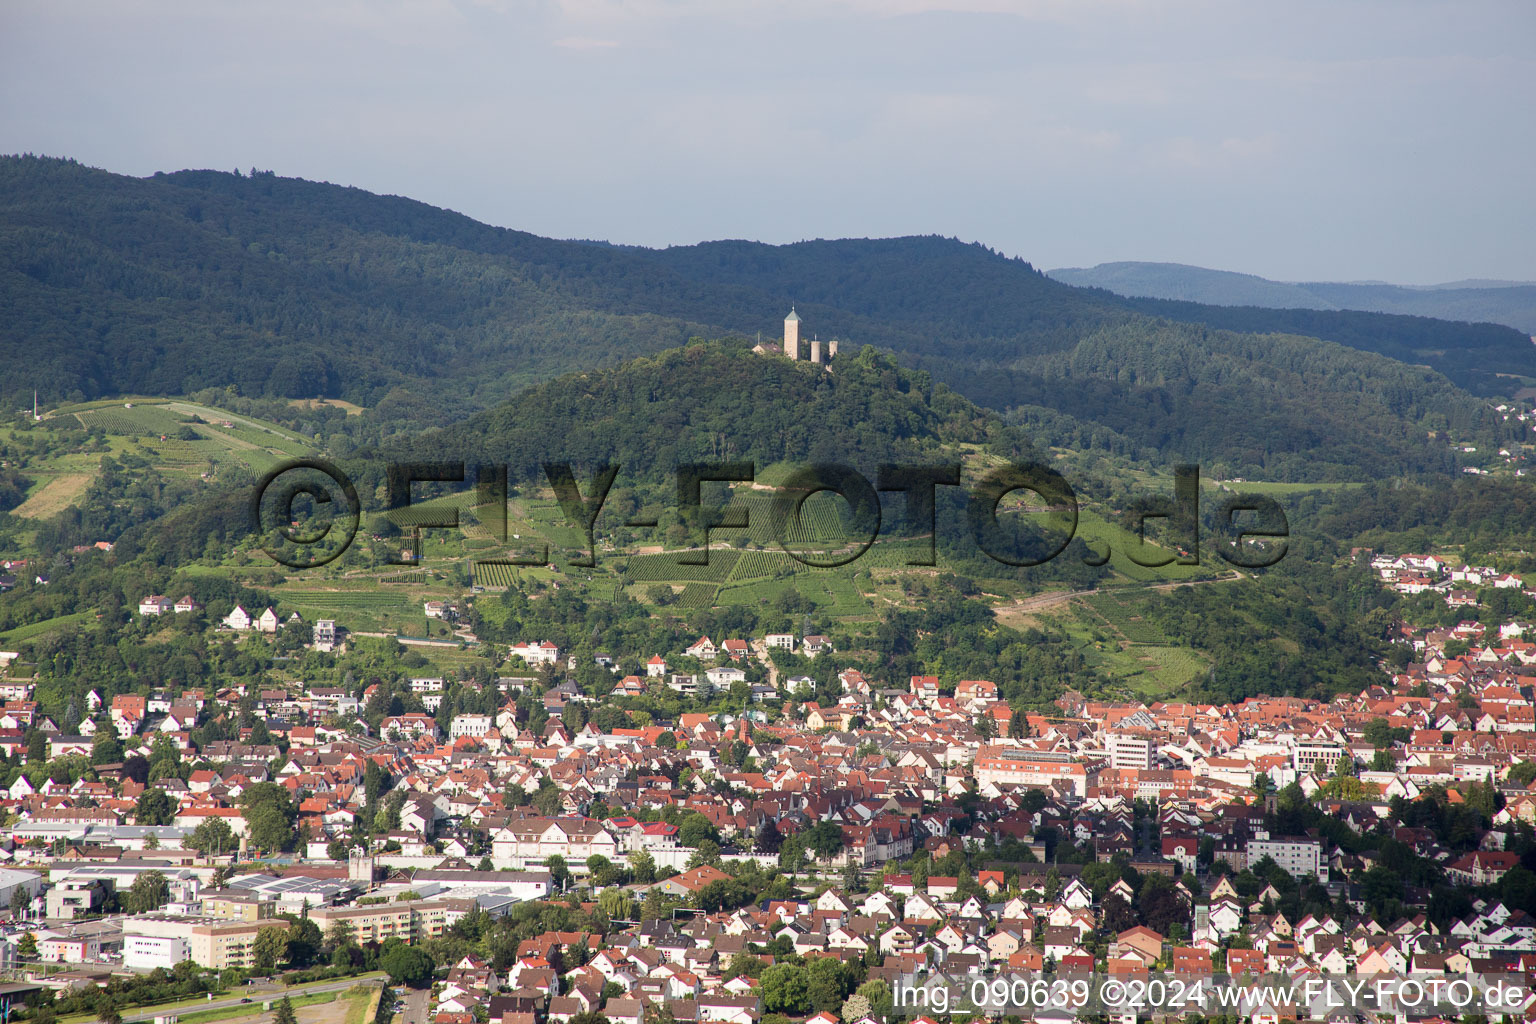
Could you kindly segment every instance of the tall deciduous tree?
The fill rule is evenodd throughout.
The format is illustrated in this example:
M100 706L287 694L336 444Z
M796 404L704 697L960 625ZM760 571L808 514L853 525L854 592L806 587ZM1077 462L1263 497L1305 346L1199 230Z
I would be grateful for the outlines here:
M210 817L201 822L186 839L183 845L205 855L213 855L232 852L238 848L238 842L230 825L222 817Z
M173 824L178 806L165 791L158 789L146 789L139 797L135 807L135 820L138 825L161 826Z
M261 973L271 973L287 954L288 939L286 929L274 926L267 926L258 931L252 946L253 969Z
M158 871L151 870L141 873L135 880L126 893L122 901L125 909L130 913L148 913L165 905L169 900L169 886L165 875Z

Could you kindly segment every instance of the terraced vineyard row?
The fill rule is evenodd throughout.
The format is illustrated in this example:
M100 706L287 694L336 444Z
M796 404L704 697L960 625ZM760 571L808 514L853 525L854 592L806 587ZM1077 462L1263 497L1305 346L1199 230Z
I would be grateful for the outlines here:
M841 500L825 493L813 496L801 506L798 519L790 518L782 530L787 545L827 543L841 543L851 539L840 520L839 509L842 504Z
M1103 593L1085 598L1085 602L1131 643L1149 645L1170 645L1172 640L1154 624L1136 615L1132 607L1114 594Z
M711 584L703 583L689 583L683 590L679 596L678 604L683 607L693 609L707 608L714 603L718 587Z
M130 408L108 408L85 411L76 414L76 418L88 429L98 427L107 433L129 436L155 436L172 433L180 429L186 421L162 409L152 406Z
M160 465L175 468L185 468L204 466L222 452L222 447L210 442L193 442L177 439L168 439L154 444L155 460Z
M717 584L724 582L730 575L740 555L736 550L710 550L708 565L688 565L679 563L679 553L675 552L636 556L629 559L626 570L626 576L629 582L639 583L658 582L699 582Z
M413 527L435 521L439 521L444 517L447 510L444 506L414 506L390 510L385 513L386 517L397 526L403 528Z
M488 587L503 588L515 585L517 577L516 572L516 567L504 564L475 562L472 569L472 581L475 585Z
M773 577L785 569L797 570L802 566L786 553L775 550L741 552L730 580L733 582Z

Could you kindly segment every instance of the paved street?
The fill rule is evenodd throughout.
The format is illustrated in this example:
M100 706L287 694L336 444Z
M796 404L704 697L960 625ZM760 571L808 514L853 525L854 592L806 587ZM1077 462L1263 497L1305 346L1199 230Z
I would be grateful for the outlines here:
M425 1024L428 1020L430 990L407 989L403 999L404 1007L394 1024ZM391 998L390 993L386 991L385 998Z

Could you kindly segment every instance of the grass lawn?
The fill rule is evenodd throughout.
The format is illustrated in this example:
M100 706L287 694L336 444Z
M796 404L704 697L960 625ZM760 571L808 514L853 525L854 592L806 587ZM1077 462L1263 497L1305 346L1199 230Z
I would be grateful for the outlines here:
M60 473L52 476L30 494L24 502L12 511L16 515L25 518L45 518L54 515L83 495L94 477L87 473Z
M364 987L369 981L384 981L384 972L375 971L349 978L332 979L334 983L351 982L354 987L327 992L295 995L281 991L251 991L243 988L214 991L212 1002L226 1001L248 992L252 1002L182 1014L177 1012L208 1003L206 995L171 1002L141 1006L123 1006L120 1011L125 1017L157 1016L170 1013L177 1013L180 1024L200 1024L204 1022L260 1014L263 1002L277 1002L287 993L295 1008L332 1003L343 998L358 1005L348 1007L346 1024L357 1024L353 1015L364 1013L382 989L376 986ZM59 1018L57 1024L89 1024L97 1019L97 1013L74 1014ZM320 981L309 984L321 985L333 982Z
M279 1002L283 996L269 997L263 994L261 997L251 996L252 1003L220 1008L199 1012L178 1015L178 1024L204 1024L208 1022L255 1015L263 1013L262 1004L268 1001L275 1003ZM347 990L336 992L328 992L288 997L294 1008L332 1003L340 996L347 995ZM361 994L356 998L360 1003L363 998Z

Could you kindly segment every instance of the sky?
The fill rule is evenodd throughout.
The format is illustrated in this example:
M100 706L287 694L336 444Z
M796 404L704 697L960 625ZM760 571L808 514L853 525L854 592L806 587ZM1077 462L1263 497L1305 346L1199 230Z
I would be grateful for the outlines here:
M0 152L52 154L134 176L192 167L258 169L411 197L492 223L546 235L658 246L734 237L781 243L813 238L940 234L983 243L1047 269L1122 260L1166 260L1294 280L1381 280L1416 285L1471 278L1536 280L1536 2L1459 0L449 0L221 2L217 0L8 0L0 9Z

